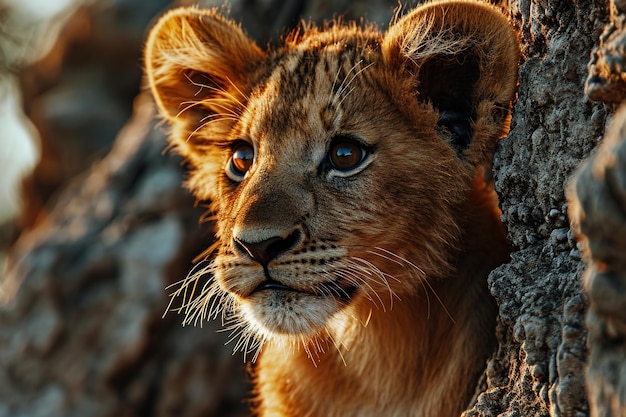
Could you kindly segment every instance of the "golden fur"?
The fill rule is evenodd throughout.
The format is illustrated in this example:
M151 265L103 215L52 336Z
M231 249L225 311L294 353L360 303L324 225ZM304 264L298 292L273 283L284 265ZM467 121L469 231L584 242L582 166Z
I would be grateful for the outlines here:
M236 347L255 360L255 412L262 416L457 416L469 404L477 380L494 345L495 307L486 287L486 274L508 258L508 247L498 215L496 195L485 181L498 138L506 133L511 102L516 88L519 53L516 37L500 12L491 6L474 1L442 1L423 4L399 19L383 34L375 28L335 22L323 28L308 27L287 37L282 47L263 52L238 26L215 11L186 8L170 11L153 27L146 46L146 72L156 101L172 128L171 142L186 159L190 169L188 185L200 200L210 201L216 218L217 254L201 263L173 295L182 297L187 323L222 314L236 341Z

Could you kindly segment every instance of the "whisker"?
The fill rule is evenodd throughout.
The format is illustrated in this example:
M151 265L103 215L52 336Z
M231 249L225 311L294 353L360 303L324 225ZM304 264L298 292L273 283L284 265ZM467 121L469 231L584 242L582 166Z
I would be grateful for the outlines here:
M394 307L393 306L393 297L400 299L395 293L391 287L387 279L387 275L397 281L397 279L391 275L387 274L382 271L372 263L362 258L352 256L351 259L362 263L366 266L368 271L372 273L376 276L380 278L380 281L376 281L380 284L384 286L388 289L390 296L390 301L391 303L390 308Z
M363 322L363 327L367 327L371 319L373 312L372 308L371 310L370 308L368 316L365 322L364 324Z
M337 96L342 98L338 106L339 108L342 102L350 95L355 88L354 87L349 90L347 94L343 94L346 90L353 82L358 76L373 65L374 63L372 62L354 73L351 79L345 84L345 86L343 82L338 91ZM346 80L351 71L363 62L363 60L359 60L351 69L346 76Z
M343 353L339 345L333 336L329 333L328 332L328 336L331 341L335 347L335 349L339 355L343 364L343 366L348 366L346 359L343 355Z
M384 255L376 252L369 252L371 253L397 263L400 265L407 265L413 268L413 270L417 271L421 274L418 278L420 282L425 289L426 296L427 296L428 306L429 316L430 314L430 302L428 298L428 292L425 287L426 285L433 294L443 309L446 314L451 320L454 324L456 322L455 320L443 302L430 283L428 279L425 279L425 272L415 264L405 258L398 255L390 251L380 247L375 247L375 249L381 251L389 256Z
M249 96L242 91L230 78L231 77L226 77L227 80L243 98L247 101L249 101ZM233 99L243 108L246 106L233 96Z
M199 131L209 125L216 122L220 122L224 120L231 120L236 122L239 119L235 117L221 117L219 118L215 118L204 123L199 125L199 126L190 133L186 139L186 142L189 142L194 135Z
M184 76L195 86L199 87L199 90L193 95L195 96L199 95L205 88L209 90L214 91L237 103L241 108L245 107L243 103L235 96L233 94L226 90L205 84L199 82L194 80L187 74ZM241 92L229 78L228 80L237 90L241 94L245 97L245 94L241 93ZM211 79L204 74L203 74L209 81Z
M198 100L194 101L185 101L180 104L185 106L174 116L177 118L181 116L185 112L197 106L204 105L209 105L214 108L220 109L226 111L222 113L218 113L212 112L199 121L204 121L207 117L223 116L238 117L238 114L229 106L220 103L216 100Z
M376 307L378 310L378 305L371 294L372 292L380 304L382 310L386 312L386 308L384 303L378 292L373 289L373 288L366 279L369 276L373 276L367 270L363 270L362 266L348 260L345 260L345 267L352 269L357 269L357 271L349 270L343 270L338 272L341 276L346 277L356 284L361 288L365 287L365 295Z
M456 321L447 308L430 283L428 280L420 280L423 282L428 286L435 297L439 303L442 307L446 314L454 324Z
M334 94L333 95L331 90L331 103L338 100L342 102L341 97L343 93L345 86L346 81L352 72L363 60L360 60L350 68L346 73L341 83ZM339 64L339 67L337 75L338 76L342 68L342 64Z
M388 250L381 247L375 247L375 249L383 252L391 257L395 258L394 262L395 262L401 265L402 264L407 264L412 267L423 275L425 276L426 275L424 271L416 265L407 259L396 254ZM374 252L369 252L371 253L378 256L384 257L384 256L378 253ZM393 260L387 257L386 259L391 260Z
M357 62L348 70L337 91L336 96L337 97L339 97L344 89L345 89L345 85L348 78L352 72L353 71L363 62L363 58Z
M202 259L206 260L213 252L221 246L221 241L217 240L212 244L205 250L195 257L192 262L197 262L201 259Z
M352 87L341 99L339 103L338 102L337 107L341 107L342 104L345 99L352 93L355 88L356 87Z
M329 97L328 104L331 104L332 102L334 97L336 97L335 89L336 83L339 77L342 67L339 63L337 71L334 78Z

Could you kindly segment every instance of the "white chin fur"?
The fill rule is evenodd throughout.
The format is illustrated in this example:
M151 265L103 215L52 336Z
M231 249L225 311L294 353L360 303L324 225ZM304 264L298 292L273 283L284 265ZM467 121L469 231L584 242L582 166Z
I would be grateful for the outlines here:
M324 331L329 321L341 308L337 301L331 297L316 296L293 291L271 290L265 290L251 296L240 305L241 310L248 322L252 324L256 331L269 339L277 335L312 336Z

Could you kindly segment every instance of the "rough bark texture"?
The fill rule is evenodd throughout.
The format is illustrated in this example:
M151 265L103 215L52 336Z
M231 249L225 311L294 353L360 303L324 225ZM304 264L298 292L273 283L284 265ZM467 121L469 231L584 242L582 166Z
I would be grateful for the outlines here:
M626 106L617 113L599 150L590 161L581 168L571 191L572 206L570 210L574 227L580 233L584 233L582 240L585 256L591 261L582 281L590 301L587 323L589 331L589 365L587 371L587 383L592 416L626 416L626 346L624 342L626 333Z
M614 1L614 14L591 58L586 86L587 95L594 100L616 104L622 103L611 124L599 149L588 162L582 165L569 189L569 197L571 201L570 213L573 229L578 233L584 255L589 264L583 278L583 284L590 301L587 323L589 331L589 353L586 380L592 416L626 416L626 285L626 108L623 104L626 100L626 66L626 2Z
M192 265L192 259L212 242L210 223L198 223L204 212L180 186L184 175L179 159L163 153L167 143L155 123L152 103L143 94L135 102L133 119L119 135L111 152L79 179L75 180L51 203L47 220L20 238L13 248L10 271L1 288L6 303L0 311L0 416L246 416L247 383L241 356L231 356L226 334L215 333L220 323L204 323L204 327L182 327L176 314L161 318L168 302L166 286L184 277ZM569 176L603 136L608 109L587 99L583 88L590 52L609 18L609 5L598 1L518 0L509 5L512 20L519 30L525 57L520 68L519 99L515 105L510 135L502 141L494 163L494 174L509 237L514 246L511 262L494 270L488 283L500 307L498 330L499 348L487 365L476 402L466 416L583 416L589 414L584 382L587 333L585 329L586 302L580 284L584 265L568 225L564 188ZM296 22L299 16L326 17L347 11L346 18L363 16L381 23L389 22L396 2L379 0L368 3L310 1L306 2L233 1L231 14L262 44ZM625 360L622 344L614 349L613 364ZM592 349L592 364L600 364L603 353ZM594 393L597 403L613 397ZM95 133L87 129L81 133L87 139Z
M516 2L511 6L511 15L520 26L525 59L520 68L519 98L514 108L512 126L509 136L502 142L494 162L497 190L500 195L504 221L515 249L511 261L492 272L488 281L500 307L500 349L487 367L488 388L468 416L518 415L523 416L557 415L574 416L588 414L583 381L583 370L586 357L585 298L581 293L580 276L583 266L567 221L564 187L573 170L602 137L607 113L602 105L590 103L585 97L583 85L590 51L608 18L608 5L589 1L571 2L558 1Z

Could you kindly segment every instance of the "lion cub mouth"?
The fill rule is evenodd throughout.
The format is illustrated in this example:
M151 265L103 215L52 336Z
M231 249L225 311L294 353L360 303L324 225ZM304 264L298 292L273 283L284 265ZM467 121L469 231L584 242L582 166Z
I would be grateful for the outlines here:
M266 290L291 291L295 291L293 289L274 280L269 279L259 284L256 288L254 288L251 294Z
M263 334L310 335L321 333L333 318L353 301L359 290L358 282L341 265L341 261L328 261L328 258L321 258L318 252L315 257L295 253L274 260L269 265L241 265L238 269L235 288L230 287L230 291L236 295L246 318L249 322L255 323ZM255 283L262 273L263 279Z
M336 281L319 283L318 287L316 291L305 291L294 288L281 283L273 279L269 278L257 285L249 295L264 291L292 291L298 293L307 294L313 296L330 296L346 303L350 302L357 292L359 287L355 284L347 283L343 283L342 280Z

